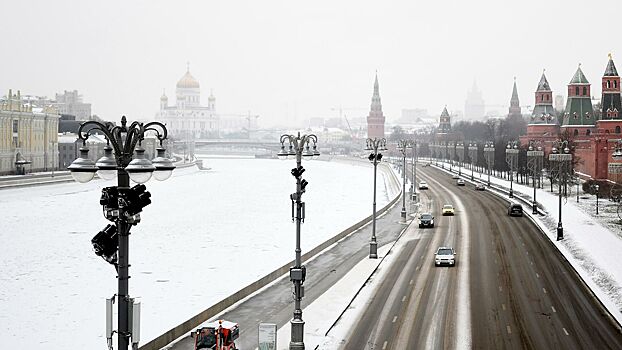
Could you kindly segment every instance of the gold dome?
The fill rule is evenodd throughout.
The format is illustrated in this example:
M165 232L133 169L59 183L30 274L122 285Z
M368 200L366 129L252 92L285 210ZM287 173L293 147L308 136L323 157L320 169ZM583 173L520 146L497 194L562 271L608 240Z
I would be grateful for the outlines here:
M189 69L184 75L177 83L176 87L179 88L200 88L199 82L190 74Z

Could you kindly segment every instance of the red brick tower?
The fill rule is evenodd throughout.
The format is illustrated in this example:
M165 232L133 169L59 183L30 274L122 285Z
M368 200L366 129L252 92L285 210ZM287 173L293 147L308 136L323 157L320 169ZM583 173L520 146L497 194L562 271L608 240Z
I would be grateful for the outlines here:
M385 137L385 118L383 114L382 109L381 101L379 93L379 85L377 76L377 72L376 74L370 112L367 118L368 132L368 138L376 138L380 139Z

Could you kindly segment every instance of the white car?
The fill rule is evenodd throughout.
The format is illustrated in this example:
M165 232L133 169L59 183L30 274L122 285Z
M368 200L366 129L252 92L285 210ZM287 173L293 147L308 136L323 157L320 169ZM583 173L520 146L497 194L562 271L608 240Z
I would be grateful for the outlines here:
M420 181L419 186L419 188L420 190L424 189L428 189L428 185L427 182L424 181Z
M460 178L458 174L453 174L452 177L452 179L459 179Z
M457 182L457 186L465 186L465 181L462 179L458 179Z
M455 257L456 253L452 247L439 247L436 253L435 254L435 266L439 266L445 264L451 266L455 266Z

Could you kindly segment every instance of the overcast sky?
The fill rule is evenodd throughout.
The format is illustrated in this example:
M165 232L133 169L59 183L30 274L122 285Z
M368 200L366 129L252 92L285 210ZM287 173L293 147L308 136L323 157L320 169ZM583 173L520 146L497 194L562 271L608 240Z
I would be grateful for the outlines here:
M331 108L343 106L348 117L365 116L370 106L374 75L378 71L384 113L391 120L398 118L403 108L426 108L433 115L439 115L444 105L450 110L463 110L467 91L475 78L490 109L507 111L515 75L522 105L533 105L533 95L543 68L555 93L563 93L579 63L593 86L593 94L600 94L600 80L607 63L607 54L611 51L622 70L622 0L526 0L364 1L360 0L264 1L198 1L118 1L21 0L3 1L0 22L2 53L0 57L0 96L12 88L26 94L54 96L55 92L78 89L95 113L106 119L115 120L125 113L131 119L153 119L164 88L173 104L175 84L185 72L189 60L191 73L200 82L204 106L211 89L216 97L216 109L223 113L250 113L260 115L259 125L268 126L289 120L338 116Z

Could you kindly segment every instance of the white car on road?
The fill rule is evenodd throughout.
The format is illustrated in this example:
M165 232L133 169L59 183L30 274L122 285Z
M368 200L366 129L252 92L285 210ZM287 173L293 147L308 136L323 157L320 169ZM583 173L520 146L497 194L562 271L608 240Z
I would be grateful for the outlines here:
M454 249L451 247L439 247L436 253L435 254L435 266L439 266L445 264L451 266L455 266L455 254L456 256Z
M424 189L428 189L428 185L427 182L424 181L420 181L419 186L419 188L420 190Z

